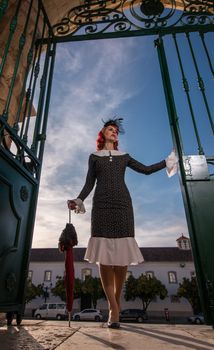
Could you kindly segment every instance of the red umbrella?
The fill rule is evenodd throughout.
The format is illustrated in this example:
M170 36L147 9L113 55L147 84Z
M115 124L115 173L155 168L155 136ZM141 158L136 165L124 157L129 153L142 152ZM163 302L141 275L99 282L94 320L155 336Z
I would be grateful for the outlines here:
M69 328L70 326L71 313L73 304L74 279L74 272L73 253L73 249L74 248L70 247L66 250L65 261L65 282L66 294L67 308L69 319Z
M74 267L73 250L73 246L78 244L77 235L75 228L71 223L71 210L69 210L69 223L66 224L66 226L60 235L58 247L61 252L66 252L65 257L65 280L66 296L67 308L69 319L69 328L70 326L70 322L71 314L73 303L74 279Z

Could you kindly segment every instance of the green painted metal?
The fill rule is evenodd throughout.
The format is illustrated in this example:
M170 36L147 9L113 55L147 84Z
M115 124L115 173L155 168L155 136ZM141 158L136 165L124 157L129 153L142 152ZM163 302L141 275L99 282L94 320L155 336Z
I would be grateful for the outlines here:
M24 293L25 285L28 274L29 256L32 240L41 171L45 140L54 64L55 54L55 45L52 38L52 31L43 7L40 2L32 0L26 9L26 18L17 43L15 49L17 53L14 59L14 65L11 78L8 84L8 94L5 99L5 105L0 104L0 191L0 230L1 234L0 253L1 272L0 279L0 312L6 312L9 325L15 313L18 325L21 321L24 305ZM30 121L33 109L35 109L40 120L34 136L36 144L36 150L31 147L33 140L29 137L30 125ZM2 68L2 80L9 55L9 48L13 42L9 32L8 40L5 44L4 56L5 62ZM18 73L23 77L23 85L20 85L20 94L14 97L14 86L17 82ZM41 41L45 34L49 33L44 47L35 42L39 37ZM23 56L26 61L26 69L21 73L20 61ZM19 99L16 113L12 114L13 110L11 106L16 98ZM14 29L13 35L18 30L19 18L19 11L16 11L17 25ZM27 56L23 48L28 39L28 49ZM26 35L31 24L32 38ZM26 5L26 1L21 1L19 9ZM34 97L37 93L39 102L39 108ZM45 48L45 60L40 59ZM33 6L36 11L36 16L32 10ZM25 90L27 90L25 99Z
M203 97L204 103L206 107L207 113L212 130L213 134L214 132L214 124L212 118L212 117L207 99L205 91L205 87L204 82L200 74L199 68L196 60L192 44L191 42L189 33L186 33L186 35L190 49L194 64L195 70L196 70L198 85Z
M8 0L2 0L0 3L0 21L6 11L8 6Z
M33 67L31 73L30 81L29 86L27 90L26 101L26 106L24 114L23 119L22 127L20 135L24 142L27 143L28 141L28 134L30 122L30 118L32 111L35 92L37 84L37 80L39 75L40 69L40 64L42 49L42 45L37 46L39 45L36 44L35 56L34 57ZM42 33L41 40L43 40L46 26L44 21ZM38 122L36 117L36 119L36 125ZM34 132L35 133L36 126L35 125ZM27 113L27 109L28 107L28 111ZM32 87L33 84L33 89Z
M184 155L181 140L180 133L178 129L178 119L169 70L163 42L163 38L160 37L156 42L160 66L167 106L173 141L179 157L180 171L180 182L184 203L192 247L202 305L204 311L207 324L214 324L214 282L213 257L212 248L214 244L213 230L214 224L213 216L214 198L214 183L208 171L208 161L213 162L214 157L209 160L203 155L194 155L188 156ZM181 68L182 76L183 72Z
M19 41L19 49L14 68L13 76L12 77L10 86L6 102L5 107L3 113L4 118L7 120L8 116L9 107L10 105L14 87L16 79L21 56L23 51L24 46L25 46L27 30L32 7L32 0L29 5L28 11L25 23L23 32L21 34Z
M7 55L8 57L9 50L14 33L16 29L17 23L17 17L20 9L21 1L23 0L19 0L17 6L15 14L11 20L10 27L10 32L8 36L8 39L5 46L4 53L2 59L2 61L0 65L0 77L1 77L3 69L4 69L4 64L5 66ZM4 13L5 12L2 12L2 17Z
M38 24L40 13L41 8L39 6L37 12L37 13L34 30L33 34L32 39L31 45L29 51L27 55L27 65L26 70L24 75L24 79L22 88L20 98L18 110L16 114L14 125L14 128L17 132L18 130L18 124L20 120L20 116L22 108L24 96L25 96L25 92L27 80L30 68L32 64L35 41Z
M196 138L197 139L198 149L199 154L204 154L204 153L198 130L193 108L190 95L190 91L188 81L185 75L184 69L180 52L177 41L176 34L173 34L173 37L177 54L178 59L181 72L182 75L183 87L186 94L187 99L188 103L193 126Z

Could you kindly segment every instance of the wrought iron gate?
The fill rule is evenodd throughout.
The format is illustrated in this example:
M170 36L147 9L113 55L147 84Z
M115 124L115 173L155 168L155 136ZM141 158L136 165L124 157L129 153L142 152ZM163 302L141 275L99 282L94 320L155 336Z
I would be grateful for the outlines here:
M3 271L0 279L5 291L0 295L0 310L13 311L21 308L23 300L23 283L27 274L27 263L32 234L44 145L54 61L55 45L59 42L151 35L156 35L155 45L158 54L173 141L179 157L180 171L180 181L189 229L201 298L207 323L214 325L214 262L212 250L214 243L213 232L214 222L212 210L214 202L214 187L212 169L214 156L207 154L203 142L203 137L213 138L214 130L210 104L206 92L206 83L200 71L200 60L193 46L193 35L198 35L209 75L208 80L213 77L213 69L209 45L206 38L213 32L214 26L213 19L214 7L213 0L79 0L80 5L69 9L61 21L51 26L46 15L41 1L29 1L29 9L21 7L26 2L21 0L16 3L13 15L8 15L11 20L10 29L2 54L1 50L0 83L5 82L4 73L7 58L11 55L10 49L16 30L17 17L21 10L25 14L17 50L16 57L12 62L13 72L10 77L10 83L6 88L6 99L2 101L2 95L0 91L1 163L1 199L1 213L6 213L7 219L3 215L0 220L0 227L4 237L0 249ZM207 127L205 136L199 126L196 112L184 63L185 59L181 48L184 39L188 43L189 59L194 69L201 96L201 102L204 106L204 116ZM176 64L180 72L180 81L183 85L187 108L177 113L179 101L176 97L177 88L173 86L167 52L168 44L163 44L170 38L176 54ZM15 95L13 91L18 80L18 73L24 46L28 43L28 53L22 77L22 82L14 113L11 103ZM186 151L183 135L188 118L191 122L190 136L197 141L193 144L191 155ZM7 7L9 1L0 1L0 20L4 21L11 7ZM29 136L32 115L36 115L31 140ZM33 26L30 20L32 11L36 9L36 14ZM40 73L40 93L36 95L36 84L39 80ZM17 256L16 270L10 260ZM47 53L44 61L41 55L42 51ZM41 74L38 67L43 63L43 71ZM37 103L36 113L33 103L36 99ZM21 274L21 266L24 266L24 275Z
M196 72L196 77L192 87L186 77L184 62L186 60L181 55L179 44L180 35L173 33L172 38L177 56L177 61L173 63L175 69L176 62L180 68L180 85L183 85L184 94L186 98L187 106L187 111L183 105L183 109L178 116L177 109L178 101L176 101L175 92L171 83L171 79L164 46L164 40L161 35L155 42L157 48L166 100L173 141L180 159L180 182L190 236L201 300L207 323L214 325L214 272L212 267L214 262L212 252L212 248L214 244L213 228L214 228L213 212L214 196L214 175L213 171L214 159L214 155L206 154L206 148L203 144L202 140L204 136L203 130L199 126L199 114L197 110L198 101L190 95L191 88L198 84L199 90L202 96L201 103L204 104L203 124L206 129L206 137L213 141L214 126L206 92L205 84L199 72L198 65L199 63L191 42L191 38L189 33L185 33L183 39L187 40L194 67ZM182 136L184 132L183 128L188 124L188 117L192 128L189 132L192 143L191 148L193 151L190 155L186 152L185 143ZM210 82L212 79L213 72L210 58L207 47L205 43L205 33L199 32L198 39L202 41L210 70L208 69Z
M21 322L22 314L24 307L24 290L28 272L28 262L31 245L37 200L43 153L46 134L46 130L55 52L55 45L52 40L52 30L41 3L37 1L16 1L11 4L7 1L0 1L0 86L0 212L0 230L1 234L0 255L1 272L0 277L0 311L7 312L8 325L12 322L13 314L16 313L17 323ZM46 37L46 45L38 44L38 38L41 42ZM45 57L42 56L42 51L45 51Z

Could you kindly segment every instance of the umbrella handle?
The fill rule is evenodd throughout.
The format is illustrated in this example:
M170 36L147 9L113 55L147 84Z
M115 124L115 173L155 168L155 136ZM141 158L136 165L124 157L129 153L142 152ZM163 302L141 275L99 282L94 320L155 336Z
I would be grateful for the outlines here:
M69 223L71 223L71 209L69 209Z

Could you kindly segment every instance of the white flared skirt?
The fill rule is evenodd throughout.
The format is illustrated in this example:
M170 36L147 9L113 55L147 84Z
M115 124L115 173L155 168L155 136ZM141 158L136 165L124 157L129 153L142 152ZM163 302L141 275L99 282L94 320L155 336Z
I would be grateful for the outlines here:
M136 265L143 262L144 260L136 241L133 237L117 238L90 237L84 259L92 263L96 263L105 265L122 266L132 265Z

